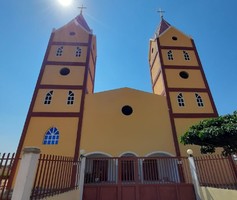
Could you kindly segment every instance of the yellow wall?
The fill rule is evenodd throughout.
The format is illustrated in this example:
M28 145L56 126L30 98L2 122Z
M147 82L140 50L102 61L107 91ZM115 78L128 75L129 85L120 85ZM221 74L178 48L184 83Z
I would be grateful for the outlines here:
M86 95L86 100L84 117L83 122L83 132L81 140L81 149L85 149L86 153L93 152L105 152L114 156L118 156L125 152L130 151L135 153L140 156L142 156L155 151L163 151L175 154L170 123L166 101L165 97L160 96L126 88L105 92L98 93L91 95ZM130 105L133 109L133 113L127 117L120 111L124 105Z
M171 27L163 33L159 38L160 44L162 46L179 46L179 47L183 46L188 47L192 47L192 43L189 37L181 32L175 28L173 27ZM177 37L177 40L173 40L172 37L175 36Z
M50 49L49 55L48 57L48 61L53 61L70 62L86 62L87 48L87 46L79 46L81 49L81 55L80 57L76 57L75 54L77 47L78 46L64 45L52 45ZM63 46L63 51L62 56L56 56L57 49L62 46Z
M160 96L164 90L163 76L161 72L159 75L161 65L160 60L160 59L157 46L157 41L155 40L150 40L149 60L149 61L151 72L152 85L155 87L153 89L155 94L159 94Z
M157 57L154 62L154 64L152 68L151 73L152 77L151 77L154 84L155 79L156 79L158 74L160 70L160 61L159 57Z
M50 65L46 65L43 76L41 82L41 84L60 85L83 85L85 67L81 66L66 66ZM61 76L60 71L62 68L68 68L70 69L70 73L67 75L62 75Z
M198 107L196 100L195 93L196 92L181 92L183 95L185 105L184 107L180 107L178 104L178 102L177 97L180 92L170 92L170 96L173 112L174 113L213 113L213 109L211 104L210 101L208 93L202 92L197 92L202 98L204 105L203 107Z
M185 60L184 58L183 51L181 50L171 50L172 52L173 56L173 60L168 60L167 52L170 51L169 49L162 49L161 51L163 59L164 64L167 65L175 65L184 66L185 69L185 66L199 66L199 65L196 58L194 51L190 51L184 50L189 53L190 59L191 60Z
M87 83L87 89L88 93L92 93L93 91L93 82L90 76L88 76Z
M78 118L46 117L32 117L30 121L23 146L23 148L27 146L34 146L40 148L42 154L49 154L67 156L74 156L75 146L76 140L75 140L77 133ZM45 133L52 127L56 127L59 131L59 143L56 145L43 145L43 141Z
M150 40L150 44L149 55L149 59L150 65L151 63L154 59L158 51L157 44L157 40Z
M46 112L51 113L55 116L59 113L57 117L35 117L31 117L29 125L26 132L26 136L23 147L28 146L35 146L41 149L42 153L59 155L74 156L78 127L79 117L62 117L63 113L68 114L77 112L79 114L82 100L82 89L71 89L70 86L76 87L74 86L83 86L85 74L85 67L88 56L90 56L90 62L89 66L91 70L92 76L94 76L94 63L92 59L96 59L96 40L95 36L92 36L91 52L87 55L89 46L89 33L81 27L78 24L75 20L73 20L60 29L54 30L53 35L52 44L49 48L49 55L46 57L47 61L51 61L55 62L54 65L47 65L43 66L44 71L40 82L40 86L35 89L38 89L35 102L34 103L33 112ZM44 145L42 144L46 131L52 127L57 127L60 133L59 145ZM69 90L74 93L74 102L71 106L67 104L68 94ZM51 91L53 91L52 99L50 104L44 104L46 94ZM81 66L68 65L68 66L63 63L61 66L60 62L83 62ZM70 73L67 75L61 75L60 70L65 67L70 69ZM87 87L91 92L93 85L90 77L88 73L88 83ZM80 58L75 56L77 45L82 49ZM56 56L57 48L63 46L63 52L62 56ZM58 45L61 41L65 45ZM70 32L76 33L71 36ZM48 89L43 88L46 84ZM51 84L53 88L49 88Z
M47 197L47 200L72 200L79 199L79 194L80 196L79 189L74 189L76 190L73 190L59 194L49 197Z
M175 118L175 125L178 137L178 138L185 133L191 125L198 123L202 119L198 118L191 118L196 114L210 114L214 113L210 100L210 98L207 92L196 92L196 93L200 95L203 101L204 105L203 107L199 107L196 100L195 92L196 89L205 89L206 87L203 78L195 52L191 37L189 37L173 27L171 27L159 36L159 41L161 46L166 48L161 49L161 55L163 59L164 65L170 66L174 66L173 69L169 68L165 68L165 73L167 81L167 88L176 88L178 92L174 91L169 92L172 109L173 114L191 114L189 118L186 118L189 116L182 116L185 118ZM200 147L193 145L189 145L185 146L180 144L181 155L187 156L186 150L190 148L194 150L194 155L200 154ZM185 107L180 107L178 103L177 97L179 93L182 93L184 99ZM189 77L186 79L181 78L179 74L182 70L189 74ZM167 52L172 50L173 60L168 60ZM187 52L189 56L190 60L185 60L184 56L183 51ZM177 40L173 40L172 37L177 37ZM179 70L174 68L179 65ZM193 67L193 69L187 68L191 66ZM193 92L187 89L193 89ZM155 88L156 90L159 91L159 90Z
M203 200L236 200L237 198L237 191L235 190L223 189L207 187L201 187L201 191L203 196Z
M76 90L50 89L39 89L38 92L37 96L33 110L33 112L79 112L80 110L81 97L82 91L80 90ZM48 92L52 90L53 91L52 100L50 104L44 104L45 97ZM69 91L72 91L74 94L74 102L71 106L67 104L68 94Z
M97 50L96 37L97 36L93 35L92 40L92 49L91 47L92 51L92 52L96 59L97 54Z
M192 70L174 69L165 69L165 73L166 73L168 87L173 88L205 88L205 85L200 70ZM188 73L189 75L190 76L186 79L181 78L179 74L182 71L184 71Z
M91 76L92 77L96 76L95 75L95 68L92 57L91 55L89 63L89 68Z
M154 87L154 93L160 95L161 95L164 90L165 90L163 81L163 77L161 73Z
M66 42L77 42L79 41L83 43L84 41L84 43L88 42L89 36L87 32L78 26L76 26L76 24L74 20L73 20L66 25L61 28L54 31L55 34L53 40L55 42L61 41ZM75 35L70 35L70 32L75 32Z
M205 118L176 118L175 121L176 130L178 139L180 142L180 138L189 128L189 127L198 123ZM194 153L195 157L196 156L202 155L200 153L200 147L196 145L186 145L184 146L183 144L179 143L181 155L183 156L187 156L187 149L192 149Z

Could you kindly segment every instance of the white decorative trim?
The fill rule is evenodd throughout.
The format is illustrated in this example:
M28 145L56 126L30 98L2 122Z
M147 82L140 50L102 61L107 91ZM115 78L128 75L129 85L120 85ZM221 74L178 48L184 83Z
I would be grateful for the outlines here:
M175 157L176 156L168 152L162 151L154 151L152 152L151 152L145 155L145 157L148 157L152 155L153 154L159 154L159 153L163 154L167 154L167 156ZM101 154L109 157L113 157L112 155L104 152L98 151L94 151L96 152L90 152L83 155L86 156L90 156L94 154ZM140 156L136 153L132 151L126 151L124 152L118 155L120 156L117 157L121 157L126 154L132 154L137 157L138 157Z
M162 153L163 154L167 154L167 156L175 157L176 156L172 154L164 151L155 151L151 152L145 155L145 157L148 157L152 155L153 154L157 154Z
M95 154L100 154L105 155L109 157L114 157L112 155L104 152L98 151L94 151L96 152L92 152L84 154L84 156L89 156Z
M118 156L121 157L126 154L132 154L137 157L138 157L140 156L136 153L131 151L126 151L122 153Z

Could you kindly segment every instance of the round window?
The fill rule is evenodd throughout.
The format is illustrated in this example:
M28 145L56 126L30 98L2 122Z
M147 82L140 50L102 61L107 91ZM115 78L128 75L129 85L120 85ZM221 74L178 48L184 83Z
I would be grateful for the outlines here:
M68 68L63 68L60 70L60 74L64 76L68 75L70 73L70 69Z
M183 71L182 70L179 74L181 78L186 79L190 76L189 75L187 72Z
M126 105L121 108L123 109L121 109L123 114L126 115L131 115L133 111L132 107L128 105Z
M72 36L73 36L77 33L73 32L68 33Z
M173 35L172 40L176 40L175 41L178 39L175 35L174 37Z

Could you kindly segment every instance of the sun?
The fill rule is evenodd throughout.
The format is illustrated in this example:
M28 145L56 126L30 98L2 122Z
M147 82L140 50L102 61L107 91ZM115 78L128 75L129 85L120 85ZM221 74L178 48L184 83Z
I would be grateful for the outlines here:
M61 5L64 6L69 6L72 2L72 0L58 0Z

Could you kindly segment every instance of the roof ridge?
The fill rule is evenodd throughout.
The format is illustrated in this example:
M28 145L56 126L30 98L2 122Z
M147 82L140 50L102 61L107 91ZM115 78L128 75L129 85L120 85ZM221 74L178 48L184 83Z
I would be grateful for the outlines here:
M81 12L75 19L78 23L79 24L87 31L89 32L93 32L92 31L84 18Z
M158 36L160 35L170 27L172 26L165 20L164 20L163 16L162 19L160 23L159 27L156 32Z

